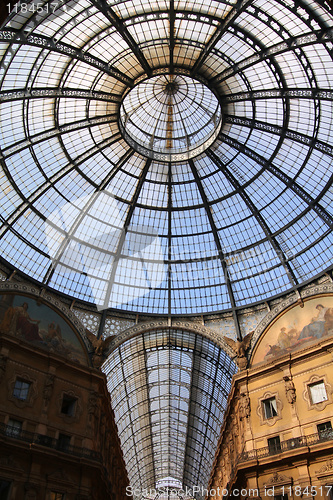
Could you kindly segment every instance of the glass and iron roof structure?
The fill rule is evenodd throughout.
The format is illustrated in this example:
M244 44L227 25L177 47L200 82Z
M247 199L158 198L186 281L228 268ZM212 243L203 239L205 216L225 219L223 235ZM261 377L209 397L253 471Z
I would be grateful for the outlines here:
M135 335L116 345L103 365L132 486L151 489L157 485L206 486L214 454L235 364L225 344L196 332L172 325L171 317L233 312L237 336L241 338L236 311L297 289L331 268L333 215L332 201L333 113L333 19L329 0L75 0L8 2L8 15L0 31L0 259L41 286L103 310L168 317L169 325Z
M193 1L93 0L71 1L7 4L8 16L1 29L0 145L1 149L1 257L42 285L80 300L96 304L99 309L112 308L146 314L170 315L199 314L242 308L294 289L328 269L331 263L332 223L332 17L329 4L323 0L215 0Z
M162 498L162 482L171 477L179 486L168 485L173 491L182 490L181 496L189 495L194 486L201 489L192 492L201 498L208 482L216 450L225 408L230 390L232 376L237 370L236 366L222 347L211 340L196 333L178 328L168 328L164 327L145 332L126 341L113 350L104 365L103 370L107 375L110 395L132 490L136 497L153 495L153 498Z
M217 137L221 127L222 119L221 108L217 97L206 87L201 83L186 76L161 74L138 84L123 101L120 110L120 126L125 138L138 152L154 159L173 162L194 157L210 146Z

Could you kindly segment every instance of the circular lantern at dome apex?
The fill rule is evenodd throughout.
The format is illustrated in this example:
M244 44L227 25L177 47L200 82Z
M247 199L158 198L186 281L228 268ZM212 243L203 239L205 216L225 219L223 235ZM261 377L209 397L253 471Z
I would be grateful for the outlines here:
M180 161L195 157L204 151L214 142L220 131L222 123L222 110L217 96L204 84L188 76L161 74L140 82L126 95L121 105L119 122L121 131L126 141L138 152L159 161Z

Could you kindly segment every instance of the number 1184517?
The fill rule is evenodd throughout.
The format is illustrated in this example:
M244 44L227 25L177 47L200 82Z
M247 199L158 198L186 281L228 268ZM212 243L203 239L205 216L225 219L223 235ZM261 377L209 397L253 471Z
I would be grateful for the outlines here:
M40 2L34 3L33 2L29 3L20 2L14 3L8 3L7 6L9 14L14 12L15 13L23 13L21 14L29 13L40 13L38 14L47 13L53 13L60 7L66 10L66 6L61 2L54 1L54 2L45 3Z

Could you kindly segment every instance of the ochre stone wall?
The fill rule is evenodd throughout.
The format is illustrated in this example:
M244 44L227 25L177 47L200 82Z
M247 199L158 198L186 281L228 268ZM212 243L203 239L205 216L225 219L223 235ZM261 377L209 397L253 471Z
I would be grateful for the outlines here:
M8 488L12 499L50 500L52 493L63 494L65 499L113 500L124 499L128 482L104 374L87 363L74 362L52 350L37 346L19 336L1 332L0 337L0 475L1 485ZM85 359L89 360L88 352Z
M211 498L221 498L226 495L241 498L272 498L284 495L294 499L313 495L317 498L327 498L329 486L333 484L333 367L333 340L331 335L323 335L315 341L314 339L301 348L260 363L235 375L209 486L207 496ZM268 334L261 340L266 344L270 342L270 338Z

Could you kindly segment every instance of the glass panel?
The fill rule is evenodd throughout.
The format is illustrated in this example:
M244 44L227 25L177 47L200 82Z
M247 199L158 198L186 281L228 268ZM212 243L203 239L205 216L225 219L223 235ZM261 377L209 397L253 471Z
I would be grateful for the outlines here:
M23 401L27 399L28 398L29 390L31 383L25 381L20 379L16 379L14 388L13 392L14 397Z
M207 483L225 409L232 376L237 371L234 362L215 344L210 340L193 333L171 328L153 331L127 340L113 351L103 366L103 370L106 374L113 407L132 487L156 487L152 481L151 468L154 467L156 481L169 477L189 485Z
M16 438L20 436L22 428L22 422L16 420L10 419L9 418L8 423L6 429L6 435L10 436L11 437L16 437Z
M309 388L311 400L312 403L315 404L328 400L325 385L323 381L322 381L314 383L308 386Z
M273 416L277 416L277 406L275 396L274 398L270 398L266 400L263 401L264 414L266 419L269 419L275 417Z

